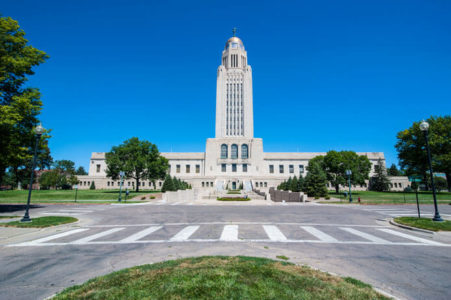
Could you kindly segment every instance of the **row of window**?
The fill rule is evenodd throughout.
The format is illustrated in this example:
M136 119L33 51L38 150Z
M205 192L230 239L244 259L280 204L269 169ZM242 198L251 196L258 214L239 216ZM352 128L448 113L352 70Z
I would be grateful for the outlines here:
M249 156L248 145L246 144L242 144L241 147L241 158L243 159L247 159ZM228 145L224 144L222 144L221 147L221 159L227 159L228 157ZM233 159L237 159L238 157L238 145L234 144L232 144L231 147L231 158Z
M202 183L202 187L213 187L213 182L202 182L201 185Z
M185 173L190 173L191 171L191 165L185 165ZM200 166L201 165L197 164L195 166L195 173L200 173ZM180 173L181 171L181 166L182 165L178 164L176 166L176 173ZM171 165L169 165L169 174L171 171Z
M267 187L267 182L262 182L258 183L260 182L255 182L255 187Z
M248 170L248 166L247 164L243 164L241 165L242 169L242 172L247 172ZM222 172L226 172L227 170L227 165L225 164L221 164L221 170ZM237 172L237 164L231 164L232 172Z
M120 187L120 181L115 182L113 181L108 181L107 184L107 186L116 186ZM135 184L135 182L133 181L124 181L123 184L123 186L134 186ZM146 182L139 182L137 186L144 187L146 186ZM148 181L147 186L152 187L152 183ZM158 182L159 187L163 186L162 185L162 181Z
M294 165L289 165L288 168L289 173L294 173ZM279 165L279 173L282 174L284 173L284 165ZM299 165L299 172L300 174L304 173L304 165ZM274 165L269 165L269 173L274 173Z

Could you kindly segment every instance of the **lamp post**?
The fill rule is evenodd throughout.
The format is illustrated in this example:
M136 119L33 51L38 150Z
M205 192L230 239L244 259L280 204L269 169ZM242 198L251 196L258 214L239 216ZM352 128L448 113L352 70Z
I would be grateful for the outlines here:
M75 191L75 202L77 202L77 195L78 189L78 185L76 185L78 184L74 185Z
M349 192L349 202L352 202L351 184L351 179L352 171L349 169L345 171L347 176L348 176Z
M29 185L29 190L26 209L24 216L21 220L21 222L31 222L31 218L29 216L29 209L31 197L33 180L34 176L34 171L36 166L37 154L37 149L39 141L41 136L44 132L45 130L40 123L35 129L36 138L35 143L33 160Z
M434 204L435 212L434 216L432 220L435 221L443 221L443 220L440 215L438 209L436 196L435 187L433 175L432 164L430 150L429 146L428 135L429 123L423 120L420 124L420 130L424 132L426 144L427 153L428 157L429 168L430 174L431 184L433 195Z
M123 179L124 175L125 177L125 172L121 171L120 172L120 190L119 197L118 201L120 202L122 201L121 196L122 191Z

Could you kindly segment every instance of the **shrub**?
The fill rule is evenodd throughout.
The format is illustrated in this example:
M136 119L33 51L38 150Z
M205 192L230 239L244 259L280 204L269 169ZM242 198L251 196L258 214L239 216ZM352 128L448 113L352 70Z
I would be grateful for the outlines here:
M155 199L155 196L151 196L150 199Z
M144 196L140 198L142 199L140 200L145 200L147 198Z
M325 199L328 200L330 199L330 196L326 196Z
M94 181L92 181L90 186L90 190L95 190L96 189Z

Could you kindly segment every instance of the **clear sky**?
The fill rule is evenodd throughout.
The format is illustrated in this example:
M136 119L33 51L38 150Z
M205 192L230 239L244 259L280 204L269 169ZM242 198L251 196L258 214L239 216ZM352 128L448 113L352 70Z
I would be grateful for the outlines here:
M69 159L87 168L91 152L103 152L133 136L156 143L162 152L204 152L206 138L214 136L216 81L216 72L225 42L232 34L232 28L237 27L237 35L243 40L253 72L255 137L263 138L265 152L315 152L332 150L383 151L389 164L397 162L396 133L429 116L451 114L451 1L446 0L304 1L92 1L2 1L1 14L18 20L32 45L48 53L51 58L37 69L29 84L41 89L44 106L41 118L44 127L53 129L50 148L55 159Z

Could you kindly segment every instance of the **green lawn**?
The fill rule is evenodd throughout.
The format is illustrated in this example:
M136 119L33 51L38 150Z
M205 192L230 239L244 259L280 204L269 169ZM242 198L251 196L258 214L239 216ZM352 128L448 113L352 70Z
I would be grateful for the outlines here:
M78 221L78 219L72 217L60 216L45 216L47 217L32 218L32 222L25 222L23 223L19 221L14 221L6 223L0 223L0 226L9 227L32 228L41 228L60 225L63 224L72 223Z
M297 266L291 263L253 257L199 257L175 260L130 268L92 279L82 285L71 287L57 295L52 299L389 299L375 292L371 286L353 278L342 278L312 269L306 266Z
M33 190L32 192L31 203L35 204L38 203L71 202L75 200L75 190ZM105 202L117 200L119 195L119 190L78 190L77 195L77 201L83 202L83 200L95 200L101 202ZM0 191L0 203L26 203L28 195L28 190L13 190L11 191ZM127 199L130 199L138 195L141 195L160 192L161 191L155 191L145 190L138 193L131 191ZM122 201L125 197L124 191L122 193Z
M416 203L415 193L391 192L358 191L354 191L356 192L352 192L353 203L357 203L358 197L362 198L361 199L361 203L372 204L400 204L407 203L412 204ZM433 199L432 192L419 192L418 197L420 204L433 204ZM451 193L447 192L441 192L437 194L437 199L439 204L447 204L451 203ZM329 191L331 197L340 198L345 204L348 200L348 198L344 199L343 194L337 194L333 191L334 192Z
M399 217L394 219L395 222L401 224L428 230L435 231L451 231L451 221L446 220L442 222L438 222L434 221L430 218L405 217Z

